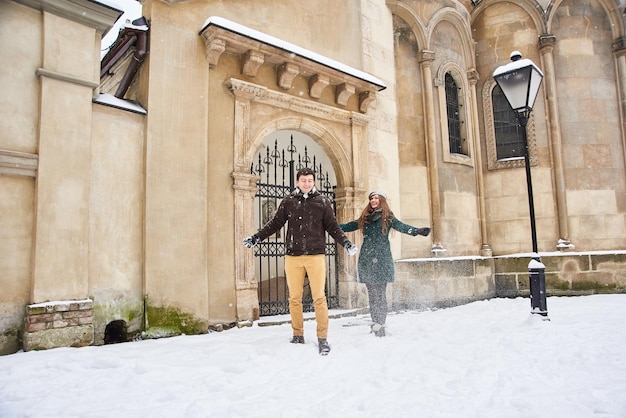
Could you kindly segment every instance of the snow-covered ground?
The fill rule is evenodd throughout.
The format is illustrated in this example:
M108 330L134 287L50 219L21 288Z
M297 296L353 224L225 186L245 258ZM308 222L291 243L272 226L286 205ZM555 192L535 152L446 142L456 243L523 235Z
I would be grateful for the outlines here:
M369 333L369 315L331 319L329 337L333 351L326 357L317 355L314 320L305 322L306 345L290 345L290 325L247 327L202 335L140 341L99 347L67 348L0 356L0 417L17 417L321 417L569 417L626 417L626 295L596 295L581 297L548 297L549 322L530 314L529 299L495 299L442 310L394 313L388 317L388 337L378 339Z

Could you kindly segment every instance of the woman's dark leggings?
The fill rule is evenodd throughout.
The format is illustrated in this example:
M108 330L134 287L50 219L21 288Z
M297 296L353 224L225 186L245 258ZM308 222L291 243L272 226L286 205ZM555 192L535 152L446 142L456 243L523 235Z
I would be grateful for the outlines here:
M387 312L386 289L388 283L378 283L374 284L366 283L366 287L368 292L370 311L372 322L384 325L386 320Z

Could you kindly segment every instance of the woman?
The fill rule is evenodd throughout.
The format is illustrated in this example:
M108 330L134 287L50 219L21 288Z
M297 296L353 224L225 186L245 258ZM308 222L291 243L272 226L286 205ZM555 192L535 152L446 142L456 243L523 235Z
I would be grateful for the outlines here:
M394 281L394 266L388 237L391 229L413 236L420 235L427 236L430 232L430 228L417 228L404 223L397 219L388 206L385 193L378 191L369 193L369 202L358 219L344 224L340 224L341 229L346 232L361 230L364 238L358 261L358 281L364 283L367 287L371 317L373 322L371 330L376 336L381 337L385 336L385 324L387 313L386 288L387 284Z

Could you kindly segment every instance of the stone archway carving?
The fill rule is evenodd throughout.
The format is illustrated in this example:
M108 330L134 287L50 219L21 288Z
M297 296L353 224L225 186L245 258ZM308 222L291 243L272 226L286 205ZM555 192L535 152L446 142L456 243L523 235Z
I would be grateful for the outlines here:
M355 202L364 198L367 184L367 125L369 118L361 113L344 110L272 90L256 84L232 78L225 83L235 97L233 186L235 190L235 226L236 242L254 230L253 205L258 177L249 173L255 152L267 135L274 131L287 129L298 130L310 136L322 147L332 162L338 185L337 217L350 218L356 215ZM238 244L235 248L235 265L238 318L258 318L258 306L257 285L253 261L253 253ZM339 272L354 272L355 265L345 265ZM341 295L342 290L340 285L340 300L348 300L347 295ZM340 282L347 282L346 278L340 278Z

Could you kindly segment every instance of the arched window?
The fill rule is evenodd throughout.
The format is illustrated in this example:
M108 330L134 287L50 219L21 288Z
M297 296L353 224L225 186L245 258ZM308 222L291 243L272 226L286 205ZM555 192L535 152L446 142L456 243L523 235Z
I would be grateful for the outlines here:
M450 73L446 73L445 78L446 105L447 111L448 130L450 154L459 154L468 155L463 143L461 125L462 123L461 118L459 98L459 89L456 82Z
M525 152L524 148L522 127L520 126L516 116L500 87L497 84L492 91L493 118L497 159L500 160L523 157Z

